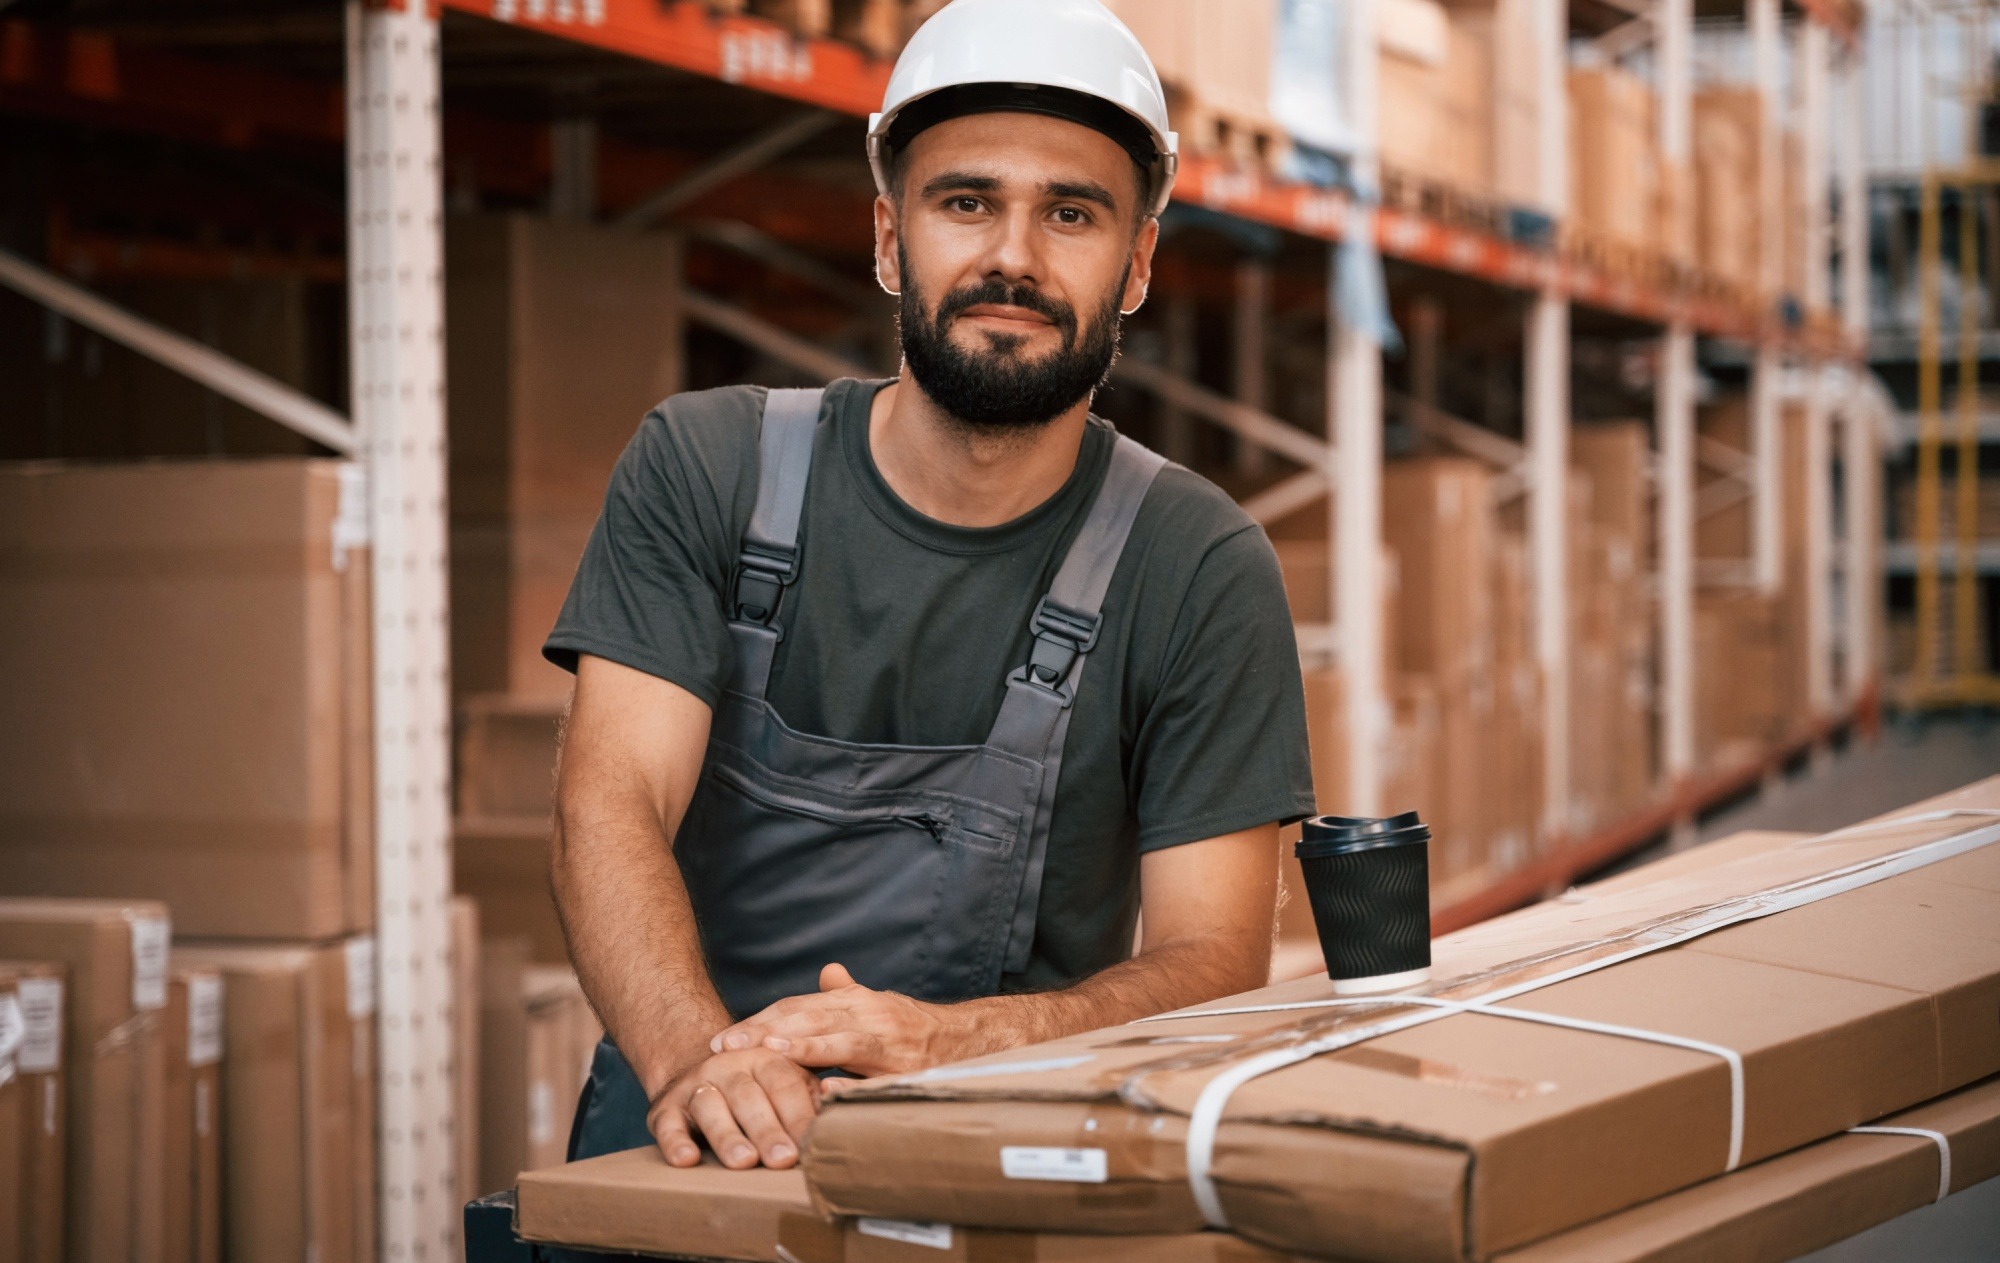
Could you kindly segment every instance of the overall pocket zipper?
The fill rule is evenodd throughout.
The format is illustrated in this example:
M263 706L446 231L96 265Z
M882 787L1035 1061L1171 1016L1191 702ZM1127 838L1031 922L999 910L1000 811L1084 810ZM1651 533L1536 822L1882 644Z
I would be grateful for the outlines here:
M831 824L844 825L884 822L898 824L927 832L937 841L942 842L951 822L944 816L931 812L904 812L838 808L805 801L761 785L736 769L725 766L711 766L709 771L738 791L768 806L794 814Z

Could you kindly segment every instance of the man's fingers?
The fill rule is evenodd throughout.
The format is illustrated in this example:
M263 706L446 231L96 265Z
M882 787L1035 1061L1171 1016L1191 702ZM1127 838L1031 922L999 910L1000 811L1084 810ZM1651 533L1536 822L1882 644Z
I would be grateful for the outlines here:
M725 1167L739 1170L757 1166L760 1157L738 1125L729 1102L720 1088L710 1083L703 1083L687 1098L686 1109Z
M738 1050L754 1046L762 1036L749 1037L733 1042L732 1037L750 1031L757 1031L773 1020L796 1011L802 1003L817 1001L816 996L794 996L780 999L757 1013L719 1032L711 1039L710 1048L713 1053Z
M839 1031L828 1034L807 1036L790 1039L767 1038L765 1046L776 1052L780 1052L797 1065L818 1068L854 1066L868 1059L869 1054L879 1050L880 1042L875 1036L853 1031Z
M720 1086L739 1127L756 1150L756 1156L768 1167L787 1168L796 1162L798 1152L796 1144L780 1120L763 1083L751 1074L746 1072L733 1075Z
M676 1167L689 1167L700 1163L700 1152L688 1129L687 1117L680 1103L662 1102L655 1110L649 1124L657 1144L668 1163Z
M869 1025L866 1015L845 1003L823 1002L809 1008L801 1008L791 1013L722 1033L733 1040L739 1032L752 1038L741 1046L747 1048L773 1040L787 1041L809 1036L822 1035Z
M819 989L823 993L858 985L845 966L838 963L830 963L821 970L819 980Z
M811 1078L783 1062L770 1061L760 1065L755 1073L758 1080L763 1086L782 1126L795 1142L802 1142L807 1128L818 1111L818 1095L815 1082Z

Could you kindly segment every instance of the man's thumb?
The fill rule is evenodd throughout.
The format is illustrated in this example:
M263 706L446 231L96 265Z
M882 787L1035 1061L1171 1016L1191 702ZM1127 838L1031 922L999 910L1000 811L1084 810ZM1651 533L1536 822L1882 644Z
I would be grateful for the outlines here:
M823 967L819 979L820 992L828 992L857 984L843 965L836 963L829 963Z

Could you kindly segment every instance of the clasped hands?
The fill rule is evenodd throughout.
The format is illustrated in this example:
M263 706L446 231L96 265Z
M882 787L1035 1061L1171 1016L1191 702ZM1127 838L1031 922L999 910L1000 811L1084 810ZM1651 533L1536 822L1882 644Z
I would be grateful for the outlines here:
M813 1071L832 1068L860 1078L914 1071L967 1055L967 1033L952 1008L858 985L842 965L829 964L821 972L819 993L786 998L716 1034L710 1042L710 1055L669 1083L650 1103L648 1127L669 1164L687 1168L701 1161L695 1135L705 1138L725 1167L792 1167L798 1160L800 1140L823 1100L842 1079L819 1080Z

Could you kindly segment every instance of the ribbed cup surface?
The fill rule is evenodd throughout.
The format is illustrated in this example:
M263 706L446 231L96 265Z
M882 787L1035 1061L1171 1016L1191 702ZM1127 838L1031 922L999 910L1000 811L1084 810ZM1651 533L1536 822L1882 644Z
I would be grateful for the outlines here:
M1336 981L1399 973L1424 968L1430 964L1427 840L1415 840L1401 845L1379 846L1328 855L1299 857L1329 976Z

